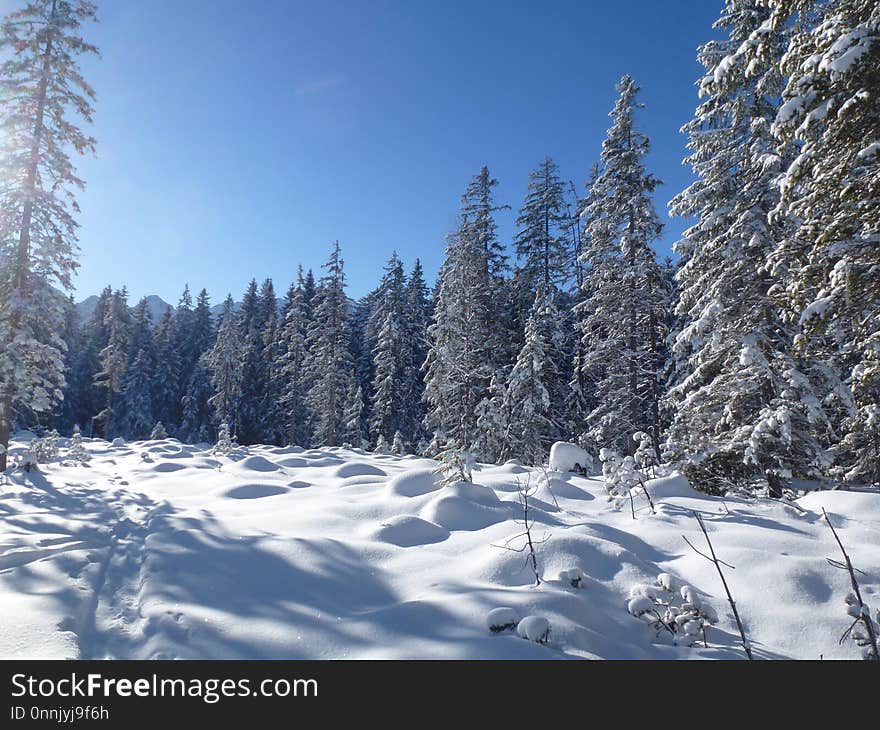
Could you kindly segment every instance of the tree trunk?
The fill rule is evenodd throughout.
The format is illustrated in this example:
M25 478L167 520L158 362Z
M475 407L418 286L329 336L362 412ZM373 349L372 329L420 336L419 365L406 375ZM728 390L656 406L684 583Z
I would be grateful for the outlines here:
M44 126L44 120L48 83L51 70L53 39L51 28L55 17L57 0L53 0L50 16L50 31L47 35L46 47L43 53L43 65L38 89L36 118L34 124L30 155L25 186L25 203L22 214L17 254L17 267L12 287L21 301L27 298L27 292L30 246L30 229L32 224L33 200L40 157L40 148ZM5 472L8 462L7 453L10 439L13 397L12 385L10 382L4 391L0 407L0 472ZM6 346L12 346L21 325L21 314L15 309L10 320L10 330Z

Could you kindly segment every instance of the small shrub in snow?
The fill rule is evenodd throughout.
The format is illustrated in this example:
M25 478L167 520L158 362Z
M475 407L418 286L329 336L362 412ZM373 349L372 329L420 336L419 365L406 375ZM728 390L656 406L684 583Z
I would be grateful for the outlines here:
M654 512L654 505L645 483L646 477L637 467L634 456L621 457L615 450L603 448L600 452L605 487L609 500L614 502L616 507L620 509L628 498L634 519L637 510L634 500L635 495L645 498L652 513ZM644 504L637 509L644 509Z
M517 634L522 638L541 644L545 644L548 642L550 633L550 623L546 618L537 616L527 616L520 621L517 626Z
M647 432L639 431L632 436L634 442L638 444L633 455L633 459L636 467L644 474L650 474L652 478L658 476L658 469L660 465L659 457L653 446L653 441L651 437Z
M392 446L392 450L394 454L399 455L404 455L408 452L402 435L400 431L396 431L394 435Z
M69 443L67 454L67 459L77 463L85 463L89 461L90 456L83 443L82 436L79 426L75 424L72 436Z
M567 583L574 588L579 588L583 587L585 577L583 572L577 568L573 568L571 569L565 570L560 573L559 579Z
M476 463L472 454L466 451L453 449L446 449L437 457L440 463L435 473L442 475L441 484L448 485L461 481L472 482L472 473L476 467Z
M550 451L549 464L551 470L562 472L578 472L583 473L592 468L594 460L592 456L586 450L575 444L560 441L553 444Z
M494 633L499 633L513 628L517 626L519 619L514 609L509 607L498 607L490 611L487 615L487 624L489 629Z
M168 435L161 421L157 422L152 431L150 437L151 440L163 440L168 438Z
M27 463L34 465L43 464L47 464L57 459L59 455L58 441L59 435L57 431L53 429L42 438L32 440L29 445L29 452L22 465L26 470L30 470L24 465Z
M217 442L213 449L213 455L230 455L234 450L233 442L230 436L228 423L224 420L219 426Z
M661 573L658 577L655 585L637 585L632 590L626 607L629 613L651 625L659 636L667 632L676 644L691 646L700 639L706 644L706 626L717 623L718 618L714 609L706 603L698 593L688 585L679 586L674 577L666 573Z

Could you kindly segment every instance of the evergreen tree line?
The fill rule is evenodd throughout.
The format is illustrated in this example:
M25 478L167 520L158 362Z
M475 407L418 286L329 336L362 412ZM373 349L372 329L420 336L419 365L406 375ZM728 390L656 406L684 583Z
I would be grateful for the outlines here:
M91 321L79 324L69 302L65 326L52 328L32 296L5 299L7 333L42 343L36 355L3 362L4 412L24 422L41 412L65 432L77 423L105 436L145 437L160 420L168 433L188 441L211 441L222 422L244 443L356 446L453 458L466 450L479 460L543 463L554 440L575 440L594 453L605 448L632 455L638 447L681 467L698 487L714 490L763 484L775 495L794 477L880 482L880 105L880 6L869 0L727 0L715 26L723 37L700 46L700 104L685 128L695 182L672 199L671 212L695 221L675 245L679 263L659 262L652 246L663 230L652 200L660 182L645 165L651 142L637 124L639 87L629 75L622 78L601 153L580 195L548 157L531 174L510 246L497 235L496 181L484 166L466 188L435 287L430 291L418 261L409 273L393 254L376 289L356 303L346 297L344 263L336 243L319 279L301 271L279 305L271 280L251 284L239 309L229 296L216 323L204 290L193 305L189 292L156 323L150 322L145 301L130 309L124 291L104 290ZM65 271L69 249L54 249L45 244L56 271Z

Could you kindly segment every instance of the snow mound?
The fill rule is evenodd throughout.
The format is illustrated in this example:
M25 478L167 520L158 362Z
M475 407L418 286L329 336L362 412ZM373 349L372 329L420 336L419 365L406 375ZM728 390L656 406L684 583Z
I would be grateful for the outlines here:
M594 499L593 495L589 492L579 488L562 479L551 476L545 480L542 478L539 483L537 494L541 499L552 501L562 498L580 500L590 500Z
M242 471L249 471L265 473L280 470L279 465L270 461L264 457L257 455L253 455L247 457L236 465L237 470Z
M517 634L521 637L530 641L543 644L549 640L550 628L550 623L546 618L532 615L524 618L517 624Z
M436 490L440 488L438 475L435 475L431 469L420 469L403 472L393 477L388 483L386 493L391 496L416 497Z
M386 472L373 465L361 462L349 462L340 466L334 471L333 476L344 479L347 478L363 476L387 476Z
M161 462L152 467L152 471L159 473L170 473L179 471L185 469L185 465L171 461L164 462Z
M494 509L453 494L441 494L426 505L421 512L422 518L437 524L451 531L474 531L483 529L506 519L506 515L501 509Z
M410 547L440 542L446 540L450 534L448 530L439 525L412 515L399 515L390 519L372 534L374 539L401 547Z
M466 482L459 481L448 486L444 491L447 494L453 495L475 503L490 506L496 506L501 502L493 489L487 486Z
M245 484L233 488L225 492L224 496L234 499L255 499L283 494L287 492L288 488L279 485L265 484Z
M815 491L797 500L798 504L803 508L821 514L823 507L829 514L834 513L851 516L874 516L874 519L880 521L880 492L854 492L838 490L832 491Z
M519 621L517 613L512 607L498 607L491 610L487 616L487 627L494 633L498 633L515 627Z
M551 448L549 460L550 468L555 471L563 472L586 471L592 469L594 465L593 457L585 450L576 444L565 442L555 442Z
M124 439L122 438L115 438L112 442L111 446L115 448L125 447L126 443Z
M296 457L287 457L289 458L280 459L277 463L281 466L287 468L300 468L304 467L308 465L308 463L305 459Z
M669 476L650 480L646 484L646 485L653 499L681 497L686 498L700 498L700 493L693 489L684 476L678 473Z

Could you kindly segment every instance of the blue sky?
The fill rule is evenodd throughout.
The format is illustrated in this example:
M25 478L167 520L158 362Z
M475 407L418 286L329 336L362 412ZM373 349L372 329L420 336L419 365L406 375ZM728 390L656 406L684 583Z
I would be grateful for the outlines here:
M97 157L78 163L88 188L79 196L81 257L77 298L98 292L105 284L128 287L133 298L155 293L175 303L184 285L207 288L216 303L230 291L238 298L251 277L272 277L279 291L286 289L300 263L318 269L334 239L341 240L352 297L365 294L378 280L384 262L395 248L408 265L419 256L432 279L442 259L445 233L452 228L460 197L468 181L484 163L499 180L498 199L515 210L499 216L501 235L509 242L530 170L549 154L580 190L600 149L619 76L630 72L643 87L640 126L654 141L649 166L665 183L656 196L657 208L665 218L667 201L691 179L681 164L686 140L678 131L697 105L695 47L709 38L722 1L590 0L511 2L334 1L128 0L98 3L101 23L87 33L101 47L102 59L83 64L99 96L93 132L99 141ZM665 254L685 224L673 219L657 249Z

